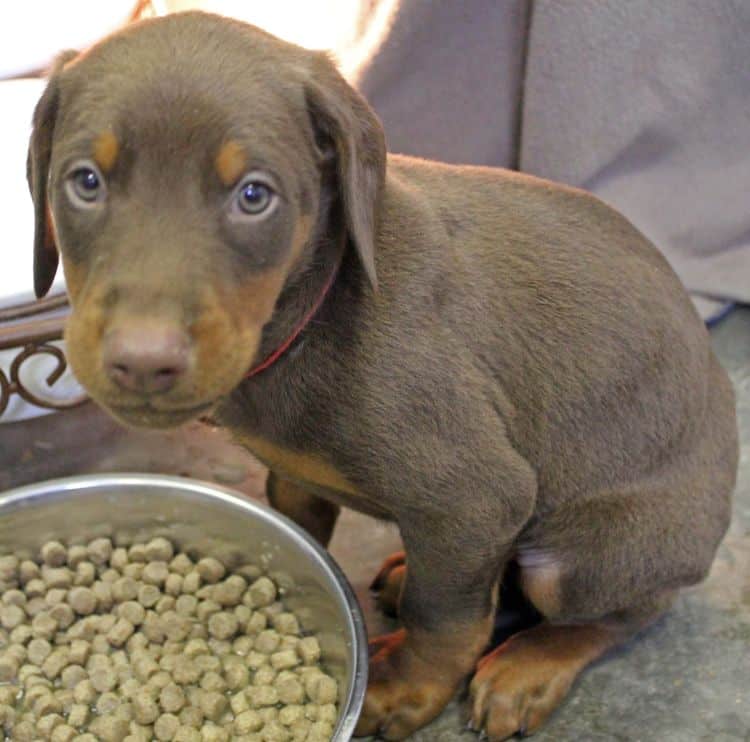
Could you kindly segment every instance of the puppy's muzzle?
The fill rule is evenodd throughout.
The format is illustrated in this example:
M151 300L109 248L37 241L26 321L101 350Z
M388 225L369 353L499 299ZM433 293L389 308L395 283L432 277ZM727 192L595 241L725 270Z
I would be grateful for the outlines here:
M169 392L187 372L190 364L191 346L189 337L180 328L165 322L144 322L123 324L105 334L103 346L103 365L108 378L121 389L147 396Z

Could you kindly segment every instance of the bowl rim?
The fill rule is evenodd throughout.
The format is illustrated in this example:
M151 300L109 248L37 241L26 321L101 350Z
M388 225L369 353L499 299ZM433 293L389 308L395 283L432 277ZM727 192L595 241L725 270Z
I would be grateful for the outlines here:
M207 497L247 512L270 523L286 528L299 538L301 545L328 575L339 589L347 609L346 618L355 643L352 659L352 682L331 742L345 742L351 739L363 706L367 684L369 658L367 636L363 615L354 591L342 570L330 554L303 529L286 516L236 490L206 481L176 476L140 473L107 473L78 475L41 481L0 492L0 518L8 509L23 508L33 500L54 494L61 496L79 491L110 487L143 487L185 490L195 495Z

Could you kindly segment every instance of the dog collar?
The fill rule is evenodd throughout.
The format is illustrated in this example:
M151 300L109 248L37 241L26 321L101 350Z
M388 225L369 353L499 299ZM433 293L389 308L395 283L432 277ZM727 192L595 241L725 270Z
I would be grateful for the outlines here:
M332 287L337 277L342 261L347 240L342 238L334 266L326 282L312 307L295 326L286 340L260 363L249 370L244 379L251 378L265 371L285 353L299 336L319 311Z

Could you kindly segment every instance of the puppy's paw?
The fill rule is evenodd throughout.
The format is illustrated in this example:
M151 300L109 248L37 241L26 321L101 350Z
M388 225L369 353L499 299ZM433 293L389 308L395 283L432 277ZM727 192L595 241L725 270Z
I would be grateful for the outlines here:
M441 667L436 667L422 661L410 650L405 629L376 638L370 644L369 682L364 707L355 732L356 736L378 735L387 740L402 740L437 716L452 697L460 680L451 672L443 672Z
M400 598L406 575L406 559L404 551L400 551L393 554L385 560L370 586L370 590L375 594L377 604L384 614L393 617L397 617Z
M510 738L517 734L524 735L532 733L541 727L567 694L580 669L580 664L569 658L548 654L530 638L523 633L513 637L482 659L469 687L469 728L485 733L491 742L499 742Z

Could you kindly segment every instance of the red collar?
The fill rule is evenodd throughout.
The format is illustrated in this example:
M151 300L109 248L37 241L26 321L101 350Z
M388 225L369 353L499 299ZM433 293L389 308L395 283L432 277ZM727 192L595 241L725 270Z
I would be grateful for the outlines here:
M246 375L246 379L256 376L267 369L285 353L319 311L336 279L341 265L347 240L343 238L332 270L318 297L309 311L302 317L286 340L260 363L249 370Z

